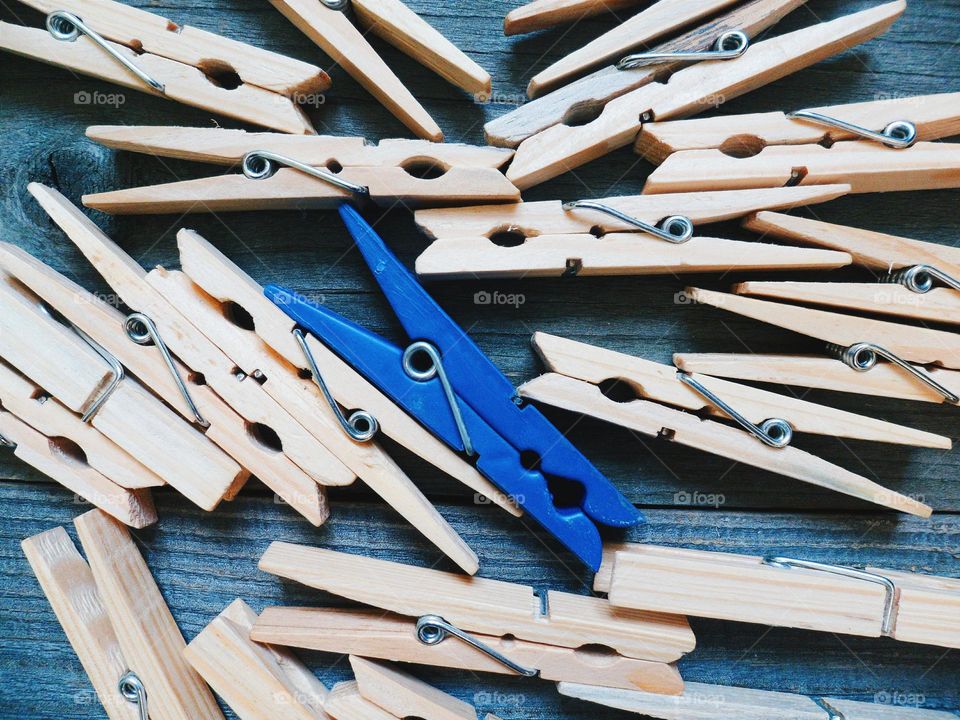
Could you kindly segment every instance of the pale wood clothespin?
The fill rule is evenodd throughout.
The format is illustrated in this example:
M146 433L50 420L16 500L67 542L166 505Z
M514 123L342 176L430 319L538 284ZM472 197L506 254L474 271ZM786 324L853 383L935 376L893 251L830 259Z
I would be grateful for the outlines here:
M34 294L26 290L5 271L0 272L0 359L26 376L82 422L87 423L201 508L212 510L246 474L237 463L214 446L195 428L186 423L150 393L137 379L125 376L123 366L102 347L53 318ZM113 330L122 333L122 324Z
M507 114L488 122L485 127L486 140L492 145L514 148L528 138L557 124L581 124L596 118L607 103L620 96L656 81L666 79L672 73L686 66L691 60L676 60L632 68L621 68L615 65L608 66L524 104ZM719 38L731 32L741 32L749 38L755 37L803 4L806 0L749 0L714 19L652 48L655 53L699 53L711 50Z
M758 191L736 191L650 196L615 197L564 204L559 201L525 202L506 206L472 207L416 211L415 220L423 232L433 240L416 261L416 273L430 278L489 277L542 277L608 275L640 275L728 270L831 269L850 264L851 256L841 252L812 251L807 248L694 236L694 226L742 217L762 208L786 208L825 202L846 194L847 186L824 186L816 188L781 188Z
M960 396L938 382L924 366L935 365L955 370L960 369L960 335L944 331L843 314L689 287L684 294L694 301L710 305L822 340L826 343L828 352L854 370L867 373L883 365L882 359L897 367L903 376L940 394L945 402L960 405Z
M679 696L664 696L646 692L603 688L579 684L560 682L557 688L562 695L662 720L727 720L734 718L741 720L955 720L956 715L950 712L855 701L835 698L813 697L787 693L699 683L687 683L684 693Z
M201 108L222 115L293 134L314 134L314 129L295 98L324 91L330 86L330 79L319 67L194 28L181 26L165 18L112 0L21 0L25 4L47 14L46 30L0 22L0 49L76 72Z
M934 403L947 402L947 397L935 388L919 382L892 363L879 363L867 372L861 372L838 359L823 356L754 354L679 353L673 356L674 364L681 370L720 377L783 385L822 389L840 392ZM953 395L960 397L960 372L936 367L926 367L923 371Z
M260 569L375 607L378 612L293 608L270 608L261 615L251 636L254 640L385 659L550 678L575 675L625 687L642 685L659 692L679 692L683 684L671 663L694 648L695 640L685 619L676 615L614 613L603 599L553 592L537 597L531 588L493 580L474 578L334 552L275 542L261 558ZM604 645L616 653L600 673L576 648L592 644Z
M386 140L371 146L364 138L327 136L297 137L275 133L256 133L216 128L116 126L88 127L87 137L113 148L238 167L238 171L224 175L86 195L82 201L89 207L111 213L170 213L332 208L347 200L368 198L376 204L392 206L398 202L420 208L473 203L509 203L519 201L521 192L508 181L500 169L513 157L510 150L455 144L437 144L419 140Z
M647 179L644 193L658 193L849 182L854 193L901 191L952 188L960 185L960 144L930 142L960 133L960 93L947 93L816 108L792 113L779 112L646 124L636 143L637 152L660 166Z
M522 397L560 407L763 469L834 490L902 512L929 518L933 509L920 502L790 445L794 431L846 435L878 441L949 448L950 439L707 377L679 374L675 368L538 332L532 342L551 373L524 384L519 390ZM638 397L630 402L620 402L603 394L600 385L609 380L623 381ZM693 412L705 411L735 420L738 428L712 420L703 420Z
M569 23L590 17L615 12L639 4L640 0L534 0L522 6L510 11L505 18L504 31L506 36L528 33L549 28L556 25Z
M770 212L761 212L744 220L744 227L771 237L849 252L855 263L882 272L877 282L869 283L747 283L740 286L740 291L746 294L799 301L839 308L952 324L960 322L960 250L950 246L898 237L870 231Z
M694 616L871 637L889 637L897 640L953 648L960 647L960 580L870 567L859 569L771 555L763 557L645 545L623 544L606 549L603 572L598 574L598 589L608 592L612 605L635 610L682 612Z
M344 433L331 408L312 385L298 376L297 367L278 359L242 321L230 321L230 310L201 290L189 277L159 269L149 275L63 196L44 186L30 185L31 192L128 305L139 313L136 324L152 326L152 336L193 372L202 374L207 386L217 393L250 427L259 428L259 435L275 454L283 454L312 479L306 486L285 475L262 478L285 500L318 525L327 518L326 504L318 486L350 485L359 475L467 572L476 572L479 563L474 553L382 449ZM184 232L180 236L184 243L201 249L207 244L194 233ZM288 321L288 343L293 338ZM142 334L135 324L131 331Z
M529 97L534 98L566 82L592 67L621 58L627 57L631 52L651 42L724 10L735 4L738 0L702 0L692 3L687 0L659 0L635 15L624 20L616 27L600 36L578 50L557 61L533 77L528 86ZM716 48L721 51L736 47L741 51L746 48L747 38L730 38L730 46Z
M75 526L88 560L82 558L62 526L22 541L23 550L43 590L89 678L110 720L134 720L148 717L160 720L224 720L210 689L183 658L185 642L141 554L124 526L98 509L75 518Z
M416 717L425 720L477 720L477 711L473 706L446 693L399 669L395 665L350 655L349 660L356 678L356 690L360 697L396 718ZM485 720L498 720L494 715L487 715Z
M433 141L443 141L443 133L434 120L348 18L345 13L352 8L357 20L364 28L379 36L453 84L469 92L480 95L489 94L491 87L490 75L400 0L271 0L272 4L299 29L318 45L419 137Z
M258 616L242 599L237 599L194 638L184 650L184 656L194 669L230 707L241 720L329 720L330 716L322 709L328 696L326 688L295 654L285 648L255 643L248 637Z
M695 114L777 80L875 37L888 29L905 10L906 2L899 0L753 44L739 57L725 61L699 63L674 73L667 82L654 82L627 93L607 103L597 118L579 126L555 125L529 138L520 144L506 176L519 188L525 189L598 158L617 148L633 143L646 124Z
M337 720L401 720L405 718L418 718L424 720L477 720L477 711L473 706L433 687L413 676L401 671L392 665L351 655L349 659L357 680L337 684L331 691L324 709ZM487 714L484 720L499 720L495 715Z

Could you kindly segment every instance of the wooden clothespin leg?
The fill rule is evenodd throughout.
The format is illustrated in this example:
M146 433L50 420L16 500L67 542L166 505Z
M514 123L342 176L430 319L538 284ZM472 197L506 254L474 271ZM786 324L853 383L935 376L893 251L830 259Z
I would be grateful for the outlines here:
M504 34L508 36L533 32L557 25L569 23L590 17L627 9L634 5L638 4L640 0L535 0L508 12L504 24Z
M75 524L89 564L85 563L62 527L23 541L23 548L53 608L65 630L111 720L136 720L147 713L158 720L224 720L211 692L182 656L186 644L147 566L124 526L97 509L76 518Z
M248 636L256 620L256 614L243 600L237 599L202 631L184 650L185 658L242 720L329 720L323 708L328 691L311 671L288 649L252 642Z

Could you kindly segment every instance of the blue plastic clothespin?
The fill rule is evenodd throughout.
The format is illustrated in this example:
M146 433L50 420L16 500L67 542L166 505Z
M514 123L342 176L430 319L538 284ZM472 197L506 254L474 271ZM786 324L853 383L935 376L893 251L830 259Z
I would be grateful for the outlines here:
M264 293L302 328L310 332L451 447L475 457L477 469L592 569L599 569L603 546L597 526L630 527L642 521L642 515L533 405L522 405L512 384L432 298L355 209L343 204L339 213L413 344L403 349L330 310L275 285L267 286ZM577 507L557 507L548 483L550 477L575 483L582 492Z

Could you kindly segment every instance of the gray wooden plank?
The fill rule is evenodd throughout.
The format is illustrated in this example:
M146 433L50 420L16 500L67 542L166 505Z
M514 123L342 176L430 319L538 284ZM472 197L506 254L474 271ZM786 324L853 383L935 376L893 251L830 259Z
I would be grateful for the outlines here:
M272 604L342 606L342 600L257 571L256 562L271 540L312 544L399 561L450 569L389 511L377 505L339 503L331 521L321 529L312 528L266 498L243 498L209 516L193 509L173 493L159 493L160 527L136 532L140 546L174 615L188 640L235 597L243 597L258 610ZM680 664L687 680L871 700L885 695L922 697L925 707L949 708L960 704L960 655L942 649L902 643L768 628L735 623L694 620L699 648ZM628 539L703 549L750 553L781 552L788 555L836 563L888 567L931 573L954 572L960 549L960 518L954 515L936 516L932 529L920 521L895 524L869 516L653 510L646 526L629 534ZM31 718L93 718L101 716L95 702L90 702L87 682L18 548L19 539L58 525L68 525L84 507L62 503L46 486L0 485L8 509L0 530L0 671L7 680L0 684L0 718L29 708ZM567 555L555 555L547 546L530 540L522 524L491 508L445 506L440 509L480 554L485 576L585 594L590 580ZM416 674L508 720L524 718L618 718L622 715L558 699L549 683L417 668ZM305 658L326 683L344 679L349 672L343 658L330 654L308 653ZM37 667L57 667L57 674L36 671Z

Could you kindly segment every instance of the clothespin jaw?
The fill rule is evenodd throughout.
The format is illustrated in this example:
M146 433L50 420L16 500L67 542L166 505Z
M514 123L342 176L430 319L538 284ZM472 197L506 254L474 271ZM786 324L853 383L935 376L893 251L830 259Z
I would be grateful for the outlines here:
M611 65L523 105L509 113L486 123L485 132L488 143L502 147L516 147L524 140L555 125L586 122L596 116L608 102L650 83L662 80L686 65L685 61L678 60L624 71ZM749 0L716 18L652 48L657 53L696 53L710 50L718 38L735 31L752 38L779 22L785 16L802 5L807 0ZM606 7L611 3L607 0L596 4ZM544 0L549 6L554 0Z
M534 407L519 408L514 387L438 305L356 211L345 205L340 212L356 243L409 336L419 341L404 351L326 310L297 298L295 294L274 287L267 294L304 327L313 332L398 403L457 449L474 450L480 454L478 468L590 566L597 566L601 542L593 522L620 527L634 525L641 519L637 511ZM545 480L550 474L582 485L585 495L580 509L557 509ZM430 372L420 373L413 367L413 356L421 352L430 357ZM538 469L524 467L522 452L529 451L538 454ZM431 387L416 388L425 381L433 381ZM433 393L428 402L424 393Z
M111 148L241 167L241 171L225 175L87 195L83 199L86 206L112 213L218 212L222 211L333 208L350 199L390 207L399 202L416 207L433 207L471 203L512 203L520 200L519 190L508 181L500 169L513 157L510 150L455 144L438 144L420 140L385 140L373 146L361 137L320 136L308 137L212 128L96 126L87 129L87 136Z
M608 103L596 120L574 127L556 125L523 141L506 176L523 190L633 142L645 123L695 114L711 105L709 98L729 100L801 69L881 34L905 11L906 3L902 0L896 1L754 44L739 58L720 63L701 63L674 73L669 82L648 85L624 94Z
M293 97L324 91L330 84L329 77L318 67L190 27L182 27L160 16L110 0L93 3L78 1L23 0L26 4L48 14L47 31L5 23L0 24L0 48L23 56L249 122L298 135L315 133L309 120Z

